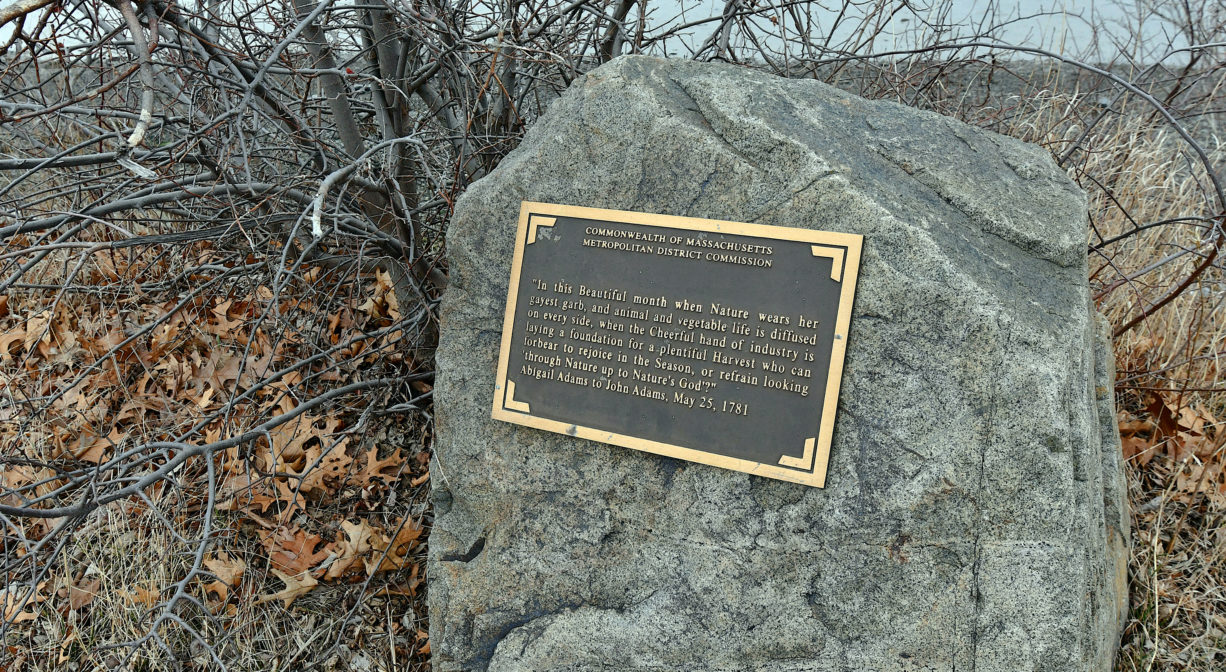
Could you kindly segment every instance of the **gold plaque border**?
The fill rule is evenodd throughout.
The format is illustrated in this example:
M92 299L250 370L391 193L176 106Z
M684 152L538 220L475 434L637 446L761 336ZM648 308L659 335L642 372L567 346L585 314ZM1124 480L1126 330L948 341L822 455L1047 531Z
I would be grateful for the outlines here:
M492 414L493 419L529 427L775 479L824 488L838 400L863 242L861 235L667 215L523 201L519 217L503 327ZM581 426L531 415L526 404L513 400L514 381L508 380L507 371L523 255L530 233L529 221L532 216L571 217L685 230L766 238L846 248L830 367L825 399L815 443L816 452L811 469L806 471L721 455L704 451ZM800 451L808 446L796 446Z

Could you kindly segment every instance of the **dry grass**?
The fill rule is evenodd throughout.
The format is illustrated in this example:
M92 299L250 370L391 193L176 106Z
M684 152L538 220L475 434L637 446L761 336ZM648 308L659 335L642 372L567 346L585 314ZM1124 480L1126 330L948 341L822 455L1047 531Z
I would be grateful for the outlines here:
M1172 670L1203 672L1226 669L1226 457L1226 385L1221 374L1226 336L1226 280L1220 260L1175 300L1115 339L1118 414L1127 464L1132 512L1131 607L1116 668L1121 672ZM1091 195L1092 246L1133 231L1140 225L1176 219L1186 220L1144 230L1092 253L1090 278L1099 309L1117 329L1185 279L1210 251L1209 225L1220 212L1204 168L1168 125L1151 120L1148 109L1125 98L1108 118L1082 141L1086 149L1067 168ZM1027 101L1028 112L1014 119L1013 134L1047 145L1058 155L1083 131L1076 95L1047 93ZM1226 149L1221 140L1204 131L1199 136L1216 167L1226 164Z
M1226 432L1226 391L1220 371L1226 337L1226 284L1219 264L1170 304L1115 340L1119 416L1128 459L1133 522L1131 613L1118 663L1118 670L1220 670L1226 667L1226 534L1221 526L1226 509L1226 477L1222 447ZM1123 119L1093 144L1104 149L1090 159L1086 168L1111 177L1110 193L1097 189L1092 207L1100 233L1107 239L1134 229L1134 224L1180 217L1212 217L1219 206L1205 192L1205 173L1192 163L1166 127L1133 126ZM1208 251L1204 224L1160 226L1141 233L1096 263L1091 279L1102 295L1098 306L1113 325L1122 325L1142 307L1181 282ZM1221 145L1211 148L1217 166L1224 164L1226 153Z

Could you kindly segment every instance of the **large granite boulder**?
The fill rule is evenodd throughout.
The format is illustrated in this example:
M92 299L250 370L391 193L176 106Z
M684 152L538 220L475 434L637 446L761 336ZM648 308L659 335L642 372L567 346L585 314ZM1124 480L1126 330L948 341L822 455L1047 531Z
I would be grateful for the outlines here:
M443 303L436 395L438 437L433 476L436 518L430 541L429 590L434 670L729 670L1062 672L1109 670L1126 602L1126 515L1112 396L1111 354L1086 285L1087 200L1042 149L929 113L862 99L816 82L783 79L737 67L627 56L578 80L533 127L520 147L459 201L447 240L452 282ZM521 199L859 233L865 245L826 489L781 482L493 421L490 411L516 221Z

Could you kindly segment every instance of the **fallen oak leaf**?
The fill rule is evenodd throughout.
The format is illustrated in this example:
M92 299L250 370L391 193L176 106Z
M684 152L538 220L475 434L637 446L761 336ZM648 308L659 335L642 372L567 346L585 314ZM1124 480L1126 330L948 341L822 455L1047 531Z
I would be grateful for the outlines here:
M27 319L23 343L26 353L33 353L37 343L37 349L44 357L48 354L50 346L50 318L45 316L31 317Z
M42 594L46 586L46 581L38 583L34 591L23 590L27 587L11 584L0 589L0 595L3 595L2 614L5 623L14 624L38 619L37 606L49 598Z
M383 302L379 300L379 297L369 297L366 301L357 307L356 310L367 313L374 316L380 316L385 312L379 308Z
M3 616L5 622L12 624L16 624L37 619L37 613L28 609L31 605L26 605L27 609L22 609L18 600L10 596L6 595Z
M1203 435L1207 419L1205 415L1192 408L1188 405L1185 405L1179 409L1179 419L1178 423L1180 430L1199 436Z
M281 502L289 502L282 507L281 515L283 518L292 516L296 510L305 510L307 503L299 488L292 487L283 480L279 479L275 481L275 488L278 496L277 500Z
M325 575L327 579L334 579L341 576L362 556L372 549L371 538L379 533L363 520L356 523L342 520L341 524L347 538L338 544L339 554L329 567Z
M295 575L286 574L274 568L270 568L272 572L285 584L286 588L278 593L263 596L256 601L260 604L274 600L282 600L287 609L297 598L308 593L320 584L308 571Z
M400 478L399 468L405 461L399 448L381 461L378 457L378 447L372 447L366 454L366 464L360 476L361 485L365 487L370 485L376 478L386 484L392 484ZM389 468L396 468L398 473L392 474L382 473Z
M26 336L26 330L16 330L0 335L0 361L7 363L12 361L15 353L10 350L11 346L16 343L20 343L24 344Z
M79 435L74 446L69 448L70 454L76 459L97 464L101 463L106 456L107 450L112 444L111 440L107 437L100 437L88 432Z
M272 441L271 449L276 458L275 470L285 471L281 464L297 466L306 453L305 447L308 442L318 438L318 430L314 429L313 422L318 419L307 414L299 421L284 424L269 431L268 434ZM292 404L292 399L287 395L281 399Z
M19 487L33 483L36 480L34 468L30 466L16 465L7 465L5 469L0 470L0 483L2 483L6 490L15 490Z
M1132 461L1137 465L1142 467L1148 464L1152 460L1156 453L1154 444L1152 440L1133 436L1123 438L1121 442L1121 446L1123 457L1125 461Z
M219 600L224 600L228 598L230 588L237 586L246 570L247 564L239 557L232 558L224 552L219 551L216 557L204 560L204 566L218 579L205 585L205 590L216 594Z
M376 568L372 562L367 562L367 573L372 574L384 571L395 571L403 568L408 562L407 556L417 544L418 539L423 531L423 526L418 522L412 519L406 519L399 527L396 538L389 543L382 535L372 538L372 549L377 554L381 554L382 559Z
M307 449L304 469L302 473L297 474L301 479L300 489L304 491L325 491L329 489L326 481L338 482L349 471L353 458L349 457L345 450L348 439L341 439L340 442L327 448L320 444Z
M267 534L257 533L268 554L273 567L297 574L309 571L330 556L327 546L323 549L318 548L323 540L318 534L309 534L295 526L292 530L280 527Z
M240 558L232 558L223 551L218 551L216 557L204 560L204 564L215 577L233 587L240 580L246 569L246 563Z
M380 268L376 270L375 296L382 299L386 307L386 312L387 316L394 320L398 320L402 317L395 289L395 284L389 271Z
M91 603L97 595L101 585L101 581L96 578L91 578L77 585L70 586L68 590L68 600L70 611L77 611Z
M135 586L134 592L122 591L118 591L118 594L131 604L139 604L147 607L151 607L158 603L160 599L160 590L146 588L142 586Z
M226 499L215 507L219 510L242 512L247 518L260 519L255 513L257 509L262 513L266 512L268 507L279 500L264 493L253 489ZM264 525L264 527L275 527L275 525Z
M230 476L224 481L218 494L221 501L215 508L228 511L240 511L250 516L257 509L261 512L266 512L269 506L279 499L268 494L268 482L264 480L259 480L253 483L247 473L237 473Z
M225 337L244 326L246 319L241 316L237 319L230 319L231 306L235 302L231 299L214 306L210 311L212 319L205 319L202 326L205 331L217 336Z
M126 340L127 336L121 325L116 324L110 326L108 331L99 335L95 338L81 337L81 343L85 350L97 356L113 351ZM116 352L116 356L122 356L123 352ZM123 349L130 352L133 346Z
M78 635L78 631L75 626L70 625L68 631L67 635L63 637L59 646L59 652L57 658L57 665L61 665L69 660L73 657L69 654L69 649L73 643L79 641Z

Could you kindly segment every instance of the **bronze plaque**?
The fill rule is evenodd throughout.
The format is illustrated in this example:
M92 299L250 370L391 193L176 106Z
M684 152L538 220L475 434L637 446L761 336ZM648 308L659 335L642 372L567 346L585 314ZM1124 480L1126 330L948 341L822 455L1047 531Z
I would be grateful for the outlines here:
M824 485L862 245L859 235L602 209L524 202L521 209L508 295L493 408L494 419L819 488Z

